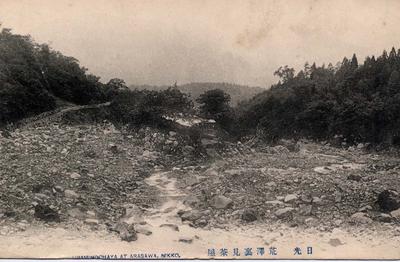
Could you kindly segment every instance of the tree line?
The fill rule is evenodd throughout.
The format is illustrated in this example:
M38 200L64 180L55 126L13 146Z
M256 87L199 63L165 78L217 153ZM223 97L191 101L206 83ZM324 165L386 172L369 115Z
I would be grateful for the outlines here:
M269 89L238 105L233 109L229 104L230 96L222 90L216 89L206 91L195 100L199 105L198 111L203 117L215 119L219 125L236 137L243 136L256 133L271 142L283 138L296 138L305 137L320 140L327 140L339 137L350 143L364 142L394 144L400 144L400 51L393 48L388 54L385 50L379 57L369 56L360 65L355 54L349 59L345 57L341 63L317 66L306 63L303 69L298 72L288 66L281 67L274 73L281 79ZM192 100L175 86L162 91L142 90L130 90L122 79L115 78L103 84L98 77L88 73L86 68L79 65L79 61L52 49L46 44L37 44L31 37L12 33L10 29L3 28L0 33L0 125L17 121L25 117L54 109L66 102L82 105L112 101L110 111L113 118L125 124L136 125L161 123L163 115L182 112L193 113L195 109Z
M244 130L256 130L267 139L272 140L287 137L306 137L323 140L341 137L349 143L367 142L374 143L400 144L400 51L392 48L389 54L385 51L378 57L371 56L366 58L363 64L359 64L356 55L349 59L345 57L342 62L336 65L320 66L305 64L304 68L297 73L287 66L280 68L274 73L280 77L280 81L262 94L253 98L250 102L241 105L241 111L240 122Z

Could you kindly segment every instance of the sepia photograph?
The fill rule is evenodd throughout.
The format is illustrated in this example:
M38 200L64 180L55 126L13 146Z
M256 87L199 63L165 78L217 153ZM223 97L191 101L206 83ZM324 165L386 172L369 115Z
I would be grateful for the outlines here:
M394 0L9 0L0 0L0 259L69 259L132 260L155 259L319 260L323 259L358 260L400 260L400 1Z

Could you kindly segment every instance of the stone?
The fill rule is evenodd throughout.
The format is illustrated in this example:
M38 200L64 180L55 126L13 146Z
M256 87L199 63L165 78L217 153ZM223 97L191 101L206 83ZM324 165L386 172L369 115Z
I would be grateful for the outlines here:
M285 203L290 203L295 202L298 198L299 197L295 194L290 194L286 196L284 200Z
M193 154L194 150L195 152L195 148L191 146L187 145L182 148L182 153L186 155L190 155Z
M308 226L315 226L317 221L315 218L309 217L310 218L306 218L304 221L304 223Z
M177 225L171 224L161 224L160 227L166 227L170 228L175 231L179 232L179 227Z
M391 212L390 213L392 217L396 219L400 219L400 209L396 209L398 210L395 210Z
M319 166L321 167L316 167L314 168L314 172L325 175L330 173L331 172L333 171L328 168L329 167L323 166Z
M87 218L86 220L85 218L85 223L89 225L97 225L99 224L99 220L91 218Z
M367 214L360 212L358 212L354 214L350 217L351 221L351 222L363 224L371 223L372 221L373 220L365 215Z
M193 186L199 183L199 179L195 176L187 176L187 178L186 176L184 180L185 184L185 185L189 186Z
M351 174L347 176L347 180L350 180L358 182L361 181L362 177L361 175L357 174Z
M216 195L212 200L212 206L218 209L225 209L231 207L233 205L233 201L229 198L222 195Z
M358 211L361 212L365 212L369 210L372 210L372 207L369 205L361 207Z
M308 195L301 195L301 198L300 198L302 202L307 203L311 203L312 201L312 197Z
M205 219L200 219L196 221L195 224L196 226L200 227L204 227L208 225L208 221Z
M119 222L111 228L109 229L118 233L119 233L120 239L123 241L129 242L136 241L137 239L137 234L133 224L128 224L124 222Z
M330 239L328 243L332 246L335 247L342 245L344 245L341 241L341 240L337 238L334 238Z
M390 190L385 190L378 194L377 203L381 211L388 212L393 211L400 208L400 199L399 195L396 191Z
M205 175L210 176L218 176L218 171L214 168L212 167L208 169L204 172Z
M275 215L279 218L283 218L289 216L294 210L294 208L288 207L284 207L286 208L278 209L275 213Z
M60 222L60 217L57 210L52 206L47 205L37 204L34 208L34 215L35 217L45 221L48 222Z
M116 154L120 153L120 150L117 145L113 144L110 144L109 147L110 152L114 154Z
M301 205L300 208L300 214L307 216L311 215L313 210L313 206L308 204L309 205Z
M79 197L79 193L78 195L75 191L67 189L67 190L64 191L64 193L65 197L73 199L73 198L77 198Z
M70 216L74 218L81 219L83 219L85 217L85 213L83 212L78 208L73 208L69 210L68 209L67 214Z
M190 244L193 242L193 238L185 237L181 237L179 240L179 242Z
M136 230L136 232L144 235L148 236L152 234L152 230L151 232L148 228L144 227L138 227Z
M86 214L90 217L96 217L96 213L93 211L87 211Z
M318 197L313 197L312 199L312 203L318 205L322 204L322 199Z
M194 195L190 195L186 197L183 202L184 204L189 206L194 207L198 206L200 204L200 200L195 196Z
M381 213L377 215L376 219L381 222L386 223L391 223L393 219L394 218L390 215L385 213Z
M246 222L252 222L257 220L257 215L255 211L250 209L246 209L246 211L245 209L241 216L241 219Z
M124 223L131 224L138 223L143 220L143 213L141 209L137 206L133 204L128 204L126 205L125 206L125 210L124 214L120 219L121 222L126 222Z
M210 139L205 138L201 139L201 142L202 146L207 147L212 146L218 144L218 141L213 139Z
M74 172L70 174L70 177L73 179L78 179L82 176L78 173L76 172Z
M266 201L265 204L269 205L273 205L273 206L277 205L281 205L285 204L281 201L277 200L273 200L271 201Z
M203 215L202 213L196 210L191 210L189 211L185 211L181 213L177 213L179 214L183 222L184 221L191 221L193 222L202 217Z
M240 175L241 171L238 169L227 169L229 170L226 170L223 172L229 175L234 176Z

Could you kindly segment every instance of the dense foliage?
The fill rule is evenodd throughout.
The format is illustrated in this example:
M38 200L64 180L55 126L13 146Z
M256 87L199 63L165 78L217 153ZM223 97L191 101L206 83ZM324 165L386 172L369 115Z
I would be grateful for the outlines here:
M229 94L220 89L213 89L205 92L198 97L196 101L199 105L199 112L203 117L215 120L221 127L233 135L237 135L237 128L236 124L235 113L233 109L229 104L231 98Z
M77 60L71 57L64 56L59 52L51 50L48 45L35 43L30 36L24 36L12 33L10 29L2 29L0 33L0 123L5 123L15 121L27 116L56 108L57 99L79 104L87 104L104 100L106 99L102 90L102 85L97 77L86 73L86 69L80 66Z
M227 83L200 82L194 82L196 83L191 83L179 85L176 84L176 88L185 94L189 94L193 101L195 102L198 97L202 94L210 90L219 89L230 95L230 106L236 106L242 101L251 99L254 96L264 91L265 89L257 87ZM133 85L129 88L142 90L144 89L157 91L166 90L170 86L155 86L145 85L137 86Z
M188 96L173 88L161 91L139 90L124 90L116 94L113 99L110 107L112 120L123 124L127 124L134 128L142 125L147 125L161 127L165 125L165 116L170 116L182 112L189 112L192 108L192 103Z
M239 121L242 125L242 131L256 130L270 140L274 140L285 137L308 137L318 139L327 139L341 137L351 143L364 142L396 144L400 144L400 53L393 48L388 55L386 51L379 57L367 57L362 65L359 65L355 54L350 60L346 58L334 68L330 63L327 67L306 64L303 70L296 74L292 68L282 66L274 73L282 79L279 83L271 87L271 89L255 97L249 102L241 105L242 114Z

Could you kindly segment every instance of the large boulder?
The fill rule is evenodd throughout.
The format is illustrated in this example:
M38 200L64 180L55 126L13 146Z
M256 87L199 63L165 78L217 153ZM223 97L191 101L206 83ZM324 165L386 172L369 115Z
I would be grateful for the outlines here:
M350 217L351 221L352 222L358 224L364 224L371 223L372 221L372 219L368 217L367 216L366 214L361 212L357 212Z
M275 213L275 215L279 218L284 218L290 215L294 210L294 208L288 207L284 207L286 208L278 209Z
M116 232L120 234L119 235L122 241L130 242L132 241L136 241L137 239L137 233L135 229L133 224L129 224L124 222L119 222L111 228L109 229Z
M286 203L290 203L295 202L298 198L299 197L295 194L288 194L290 195L286 195L285 199L284 197L284 202Z
M245 209L241 216L241 219L246 222L252 222L257 220L257 215L255 211L250 209L246 209L246 211Z
M58 211L54 208L56 207L46 205L44 204L39 204L35 206L34 210L34 214L36 218L43 220L47 222L60 222L60 217Z
M193 222L197 220L202 217L203 217L203 215L200 211L194 210L190 210L188 211L178 212L178 215L181 217L182 221L189 221Z
M234 204L233 203L232 199L229 198L222 195L217 195L212 199L212 203L211 204L214 208L221 209L225 209L230 207Z
M390 213L392 217L396 219L400 219L400 209L396 209L398 210L395 210Z
M400 208L400 198L399 194L395 191L391 190L384 190L379 194L377 199L377 203L381 211L388 212L393 211Z

